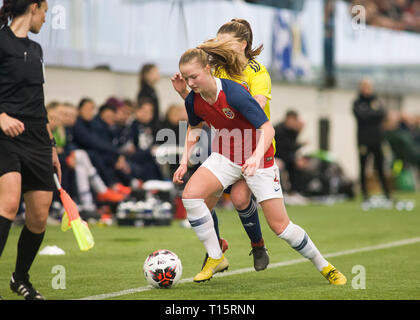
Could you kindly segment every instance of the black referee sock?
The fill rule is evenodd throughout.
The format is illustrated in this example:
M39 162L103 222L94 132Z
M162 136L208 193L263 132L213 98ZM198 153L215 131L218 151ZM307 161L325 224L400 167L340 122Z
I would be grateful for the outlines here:
M7 241L12 221L2 216L0 216L0 256L1 256Z
M16 268L14 274L15 280L22 280L26 279L30 268L34 260L43 240L45 233L37 234L31 232L25 225L22 230L18 243L18 248L16 264Z

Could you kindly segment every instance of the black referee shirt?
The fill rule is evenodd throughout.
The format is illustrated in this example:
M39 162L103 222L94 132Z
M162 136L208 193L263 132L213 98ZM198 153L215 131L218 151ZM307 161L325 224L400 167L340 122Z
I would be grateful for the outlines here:
M0 114L4 112L11 116L23 121L40 120L47 120L44 98L43 84L44 82L43 59L43 54L41 46L28 38L17 38L9 27L5 26L0 31Z

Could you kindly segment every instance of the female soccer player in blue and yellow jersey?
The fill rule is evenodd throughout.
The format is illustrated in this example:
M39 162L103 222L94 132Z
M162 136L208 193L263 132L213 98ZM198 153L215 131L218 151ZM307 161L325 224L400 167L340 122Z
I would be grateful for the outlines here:
M217 34L217 41L232 40L232 48L238 56L238 61L244 67L240 76L235 76L229 75L223 67L219 67L214 72L216 77L233 80L245 86L264 111L270 120L271 79L269 74L265 67L254 59L261 53L263 46L253 49L253 33L250 24L245 19L233 19L220 27ZM230 192L232 202L238 213L245 230L251 241L252 252L254 260L254 267L256 271L264 270L270 261L264 243L260 226L258 214L257 205L251 197L251 192L243 179L234 184L233 186L229 186L225 192ZM175 90L185 99L188 94L186 83L178 72L172 79ZM212 195L205 202L210 206L214 208L220 197ZM216 232L219 238L218 221L215 210L212 210L212 216L214 221ZM225 239L221 239L224 249L227 247Z
M279 178L279 171L273 159L274 151L273 142L274 130L272 125L258 103L243 86L233 81L214 77L211 69L223 66L229 75L234 77L242 75L242 66L236 54L231 48L232 42L213 42L205 43L196 48L186 51L182 56L179 63L180 71L188 86L192 89L185 101L189 124L184 151L180 166L174 174L173 181L178 184L183 183L183 177L187 170L187 164L192 150L198 139L197 132L191 135L192 130L201 128L204 122L219 130L213 142L213 150L210 156L190 178L183 192L182 199L190 224L205 247L209 257L204 267L194 278L195 283L210 280L215 273L226 270L229 264L220 247L209 208L205 201L208 197L221 191L243 178L261 206L270 228L303 256L310 260L326 279L333 284L346 284L346 278L324 258L303 229L290 221L285 208Z

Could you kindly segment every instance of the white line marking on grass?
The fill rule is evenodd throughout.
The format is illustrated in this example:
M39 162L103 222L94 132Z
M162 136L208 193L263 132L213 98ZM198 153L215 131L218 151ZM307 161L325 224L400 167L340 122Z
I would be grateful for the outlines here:
M364 247L360 248L341 251L333 253L325 254L324 257L329 258L358 253L378 250L413 244L420 242L420 237L415 238L407 239L377 245ZM153 288L150 286L144 286L146 287L141 287L129 289L111 293L107 293L93 296L89 296L78 300L100 300L112 298L120 296L152 290ZM291 260L270 264L268 267L268 269L292 265L304 262L309 262L309 260L305 258L298 259ZM223 277L235 275L254 271L254 268L244 268L235 270L231 271L228 271L214 275L214 277ZM179 283L188 283L193 282L193 278L186 278L179 281Z

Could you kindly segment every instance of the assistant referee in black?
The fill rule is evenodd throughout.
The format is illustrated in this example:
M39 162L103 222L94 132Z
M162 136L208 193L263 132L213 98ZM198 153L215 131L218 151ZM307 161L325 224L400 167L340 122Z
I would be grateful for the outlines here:
M39 33L44 23L48 5L46 0L4 0L0 13L0 204L0 256L5 246L11 225L17 213L22 193L26 204L25 223L18 240L16 267L11 276L10 289L28 300L44 300L43 296L33 287L29 280L29 270L43 241L48 216L53 194L53 174L55 169L61 180L61 172L57 154L51 132L48 125L44 99L43 85L44 81L43 56L41 46L28 38L28 32Z

